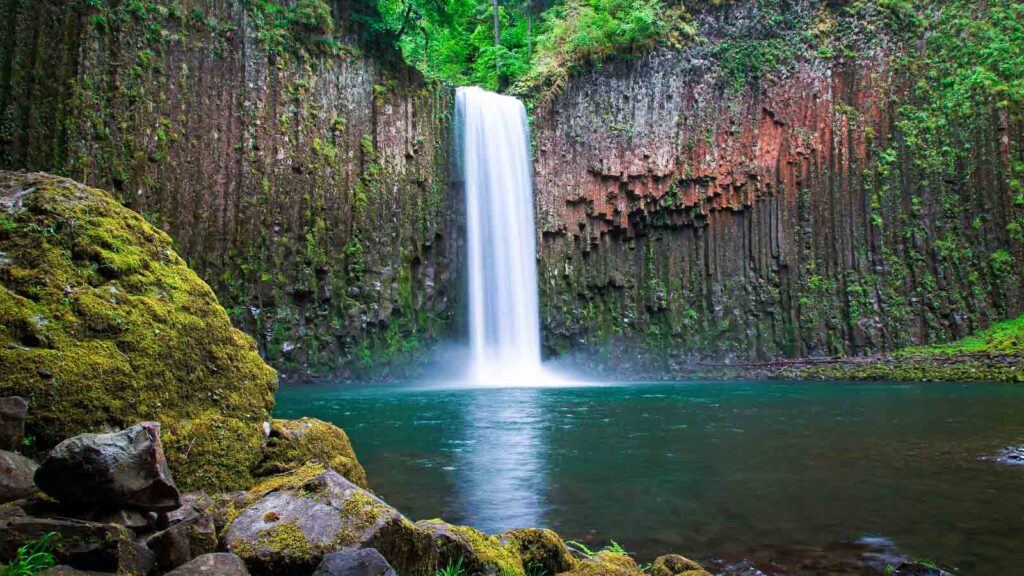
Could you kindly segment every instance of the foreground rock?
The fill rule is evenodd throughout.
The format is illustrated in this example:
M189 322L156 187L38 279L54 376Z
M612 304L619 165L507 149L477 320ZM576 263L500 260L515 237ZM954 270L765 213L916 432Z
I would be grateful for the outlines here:
M297 469L310 460L319 460L358 486L369 489L365 472L356 457L355 453L345 432L332 424L313 418L302 418L297 420L286 420L276 419L272 421L268 440L263 452L264 456L258 470L258 474L265 475L284 473Z
M213 553L200 556L180 567L166 574L166 576L248 576L249 573L243 561L237 555L226 553Z
M35 489L33 479L37 466L33 461L17 453L0 450L0 504L26 497L34 493Z
M503 540L496 536L490 536L470 527L452 525L440 520L430 520L416 522L416 528L429 535L432 549L438 552L437 565L444 566L451 562L460 561L465 574L499 575L524 573L525 567L518 551L518 544L509 539Z
M571 570L560 574L559 576L640 576L644 574L633 559L628 556L608 551L601 551L593 556L582 560Z
M653 563L650 570L651 576L711 576L699 564L689 559L679 555L671 554L658 557Z
M924 564L911 562L906 562L898 565L895 570L890 574L893 576L953 576L953 574L940 568Z
M109 434L83 434L64 441L54 448L35 474L35 482L44 492L66 504L89 505L101 505L107 507L134 506L145 510L172 511L180 507L180 497L167 465L160 441L160 425L155 422L145 422L123 431Z
M258 500L239 514L231 523L224 537L228 549L243 558L254 574L307 575L317 567L325 555L336 550L386 546L390 550L407 552L406 559L420 560L427 547L426 539L416 533L414 526L397 511L334 471L318 463L311 463L291 474L273 478L252 489Z
M146 546L152 550L156 557L157 564L161 570L167 571L172 570L187 563L195 557L216 552L218 540L213 521L210 517L199 514L194 514L153 535L146 540Z
M523 566L552 575L571 570L577 562L563 541L555 532L546 529L524 528L509 531L501 534L499 538L503 545L510 545L518 552Z
M133 541L131 533L123 527L61 518L36 518L21 516L14 516L0 520L0 558L12 558L21 546L37 541L46 534L53 532L61 533L60 541L54 552L59 562L67 564L79 569L112 572L129 576L148 574L154 566L155 560L153 553L143 546Z
M347 550L326 555L312 576L397 576L397 574L387 561L377 550L370 548L355 550Z
M20 449L24 436L24 427L28 406L25 400L16 396L0 398L0 450L16 451Z
M268 420L277 379L275 372L262 361L251 338L234 328L211 290L174 251L172 239L105 193L63 178L37 173L0 172L0 296L0 396L17 395L30 400L26 429L43 449L82 432L126 427L145 420L159 419L163 423L169 464L178 482L187 489L229 490L247 488L254 482L250 471L259 463L263 423Z

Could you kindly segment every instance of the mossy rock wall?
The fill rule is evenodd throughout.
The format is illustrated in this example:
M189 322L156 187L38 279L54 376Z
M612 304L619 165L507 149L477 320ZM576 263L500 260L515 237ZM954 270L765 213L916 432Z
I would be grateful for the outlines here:
M74 0L0 0L0 166L51 171L109 191L173 237L177 250L215 290L235 325L254 336L262 354L284 374L348 376L409 358L448 330L454 307L453 273L457 257L456 213L449 191L449 122L453 98L450 87L426 85L415 71L396 63L394 52L363 40L367 33L352 22L373 3L309 0L300 3L232 0L164 1Z
M662 49L641 58L620 59L574 76L548 112L534 118L542 322L549 355L580 353L581 361L634 378L641 372L656 376L693 366L786 358L877 354L910 345L950 341L1024 311L1024 122L1018 79L986 72L1001 65L1005 71L1020 63L1011 46L1020 44L1019 3L949 2L939 11L931 2L791 2L698 3L692 7L700 38L684 49ZM969 36L976 53L958 53ZM1007 55L1003 62L984 61L1001 50ZM998 87L986 94L980 76Z
M0 396L18 395L30 402L26 431L34 440L31 450L42 451L68 437L85 432L126 427L148 419L162 422L168 461L181 488L235 489L252 484L251 472L260 458L264 422L268 422L278 375L262 361L251 338L233 327L209 286L197 276L173 250L171 238L106 193L63 178L37 173L0 172Z

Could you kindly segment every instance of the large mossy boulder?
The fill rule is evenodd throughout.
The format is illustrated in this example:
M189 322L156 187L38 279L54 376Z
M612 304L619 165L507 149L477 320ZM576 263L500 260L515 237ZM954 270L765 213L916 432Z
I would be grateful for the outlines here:
M181 488L234 489L251 486L251 471L259 463L263 423L268 420L277 380L275 372L262 361L251 338L234 328L211 290L172 249L172 239L105 193L63 178L38 173L0 172L0 396L18 395L30 402L26 430L43 450L79 433L120 429L148 419L163 423L165 450L174 476Z
M288 420L276 419L272 421L269 437L263 452L263 460L256 471L261 475L268 475L284 473L297 469L310 460L319 460L355 484L363 488L369 488L366 473L358 461L349 439L343 430L332 424L313 418L305 417L297 420Z
M401 569L410 562L418 562L429 550L428 539L416 530L413 524L393 508L321 463L312 462L291 473L267 479L249 491L253 502L233 519L225 532L224 541L230 551L242 557L255 575L272 574L279 576L304 576L312 573L327 554L338 550L376 547L392 561L398 560L398 569L404 574L414 571ZM389 551L400 556L388 556Z

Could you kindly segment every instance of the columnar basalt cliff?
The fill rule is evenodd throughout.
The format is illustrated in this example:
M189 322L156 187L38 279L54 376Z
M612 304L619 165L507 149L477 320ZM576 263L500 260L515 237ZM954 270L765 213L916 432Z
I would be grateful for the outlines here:
M663 50L636 60L622 60L575 77L547 110L538 110L534 124L543 324L549 354L593 348L627 371L648 360L657 371L690 363L873 353L911 344L948 340L1022 312L1019 173L1022 168L1021 121L995 104L970 123L951 130L956 139L923 142L913 123L915 71L901 60L906 51L924 46L921 36L901 30L893 14L868 1L841 8L810 1L789 4L741 2L698 12L699 40L686 50ZM921 148L956 159L938 166Z
M158 2L4 0L0 5L0 164L6 167L46 170L111 190L126 204L171 234L181 255L215 290L237 325L255 336L264 355L285 372L346 375L360 368L383 365L444 333L455 308L451 276L458 254L448 180L450 88L428 85L384 49L368 48L355 11L368 10L363 3L301 0L291 3L225 0Z

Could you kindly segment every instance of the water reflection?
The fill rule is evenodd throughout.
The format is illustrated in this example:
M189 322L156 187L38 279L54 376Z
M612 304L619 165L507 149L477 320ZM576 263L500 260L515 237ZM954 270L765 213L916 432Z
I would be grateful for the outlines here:
M490 534L515 528L545 525L548 446L545 424L547 420L540 389L508 389L470 395L468 405L464 407L466 445L455 457L458 508L464 510L464 522Z

